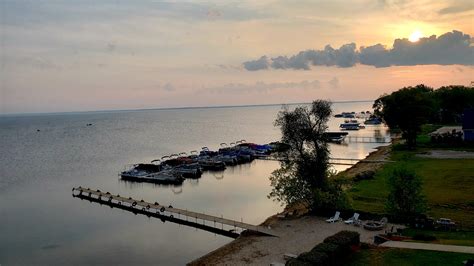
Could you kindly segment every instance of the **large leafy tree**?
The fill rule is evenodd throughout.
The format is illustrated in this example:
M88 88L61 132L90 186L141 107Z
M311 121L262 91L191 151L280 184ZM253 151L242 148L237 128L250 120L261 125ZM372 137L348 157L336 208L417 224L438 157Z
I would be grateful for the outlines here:
M416 217L424 213L426 209L426 202L423 193L423 186L421 178L413 172L403 167L395 169L389 177L388 181L389 187L389 193L386 206L386 210L390 213L402 219L408 219Z
M398 129L402 131L402 136L406 141L409 147L416 147L416 138L421 128L421 125L430 120L435 115L435 103L431 94L433 89L424 85L418 85L414 87L406 87L387 95L383 95L376 100L373 106L376 114L384 119L388 126L393 129Z
M286 159L281 164L281 168L272 173L270 178L273 188L269 196L274 198L279 201L288 204L299 202L303 202L312 208L332 208L341 205L344 200L344 196L340 185L334 181L328 179L331 174L329 167L329 151L325 133L328 127L327 124L331 116L332 111L330 102L321 100L317 100L312 103L310 107L304 106L297 107L293 110L285 108L279 113L274 125L280 127L282 134L282 142L289 144L290 148L283 154Z
M438 117L439 122L447 124L456 123L460 123L462 119L461 120L461 115L466 108L474 108L474 87L470 87L455 85L451 85L449 86L445 86L438 89L433 92L435 101L437 105L438 111Z

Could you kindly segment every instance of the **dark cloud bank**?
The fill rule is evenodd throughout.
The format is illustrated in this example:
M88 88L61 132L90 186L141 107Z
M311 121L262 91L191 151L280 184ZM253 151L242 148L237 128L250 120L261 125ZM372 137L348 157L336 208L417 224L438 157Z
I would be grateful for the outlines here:
M380 44L366 47L361 47L358 51L355 43L342 45L339 49L335 49L328 45L322 50L310 50L302 51L297 54L290 57L282 56L271 58L264 56L256 60L248 61L243 63L244 68L251 71L273 68L274 69L287 69L308 70L312 66L336 66L345 68L352 67L357 63L365 65L369 65L377 67L402 66L435 64L440 65L450 65L454 64L467 65L474 65L474 43L470 36L459 31L454 31L443 34L437 38L434 34L430 37L422 38L417 42L411 42L407 39L395 39L392 49L386 49L386 47Z

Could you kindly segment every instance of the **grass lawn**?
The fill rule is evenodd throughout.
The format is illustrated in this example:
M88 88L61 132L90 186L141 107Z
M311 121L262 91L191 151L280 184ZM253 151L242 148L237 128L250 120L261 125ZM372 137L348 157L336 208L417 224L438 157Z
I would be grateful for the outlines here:
M474 255L470 254L443 252L419 250L376 248L370 248L372 249L362 250L354 254L349 264L346 264L351 266L374 265L428 265L462 265L462 262L468 259L472 259Z
M389 175L395 167L402 165L414 170L422 179L424 183L424 193L426 196L429 210L428 215L438 218L450 218L457 222L462 228L474 229L474 159L436 159L420 158L414 155L417 152L409 151L392 150L391 160L397 161L394 163L387 163L375 176L374 180L365 180L355 183L348 193L352 196L354 209L369 212L383 214L385 203L388 193L387 179Z

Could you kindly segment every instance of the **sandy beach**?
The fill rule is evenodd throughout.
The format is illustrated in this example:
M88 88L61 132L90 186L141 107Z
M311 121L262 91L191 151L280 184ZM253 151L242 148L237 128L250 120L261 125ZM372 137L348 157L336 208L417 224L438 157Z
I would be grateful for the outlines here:
M327 223L324 218L313 216L290 216L286 218L282 218L285 214L294 212L292 210L286 209L282 214L269 217L262 225L267 226L276 232L281 237L271 237L251 235L242 235L232 242L189 263L188 265L269 265L274 262L283 263L285 262L283 255L288 253L297 255L303 252L308 251L327 237L343 230L358 231L361 235L361 241L367 243L373 243L373 237L380 232L369 231L357 226L344 224L343 222L333 223ZM350 168L340 173L348 177L353 177L359 173L380 168L384 163L366 163L364 160L383 160L387 159L390 153L391 146L381 146L367 156L367 157ZM297 213L302 214L301 208ZM388 228L392 227L389 223Z

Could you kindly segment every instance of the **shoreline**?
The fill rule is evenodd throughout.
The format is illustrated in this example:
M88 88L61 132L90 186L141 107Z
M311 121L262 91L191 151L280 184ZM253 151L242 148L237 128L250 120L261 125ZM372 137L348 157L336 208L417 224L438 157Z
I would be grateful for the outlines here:
M262 257L270 255L265 249L259 249L254 246L266 246L263 242L275 242L267 237L257 236L250 234L243 234L229 243L214 250L188 263L187 265L195 266L200 265L218 265L222 264L229 265L233 264L238 265L243 263L248 264L260 264L255 261ZM287 207L281 213L270 216L260 225L265 226L269 226L273 228L278 228L284 232L290 231L299 225L308 226L308 220L316 220L311 222L321 225L321 218L305 216L305 207L299 206ZM377 147L364 158L349 168L337 174L344 175L349 178L351 178L358 174L369 170L374 171L382 167L384 163L365 163L366 160L384 160L388 158L393 144L396 140L394 137L391 144ZM282 215L286 217L290 214L291 218L278 218ZM249 256L247 257L239 256L239 252ZM298 240L296 236L290 238ZM271 244L267 247L273 247ZM305 250L311 249L311 246ZM247 249L246 253L243 249Z

